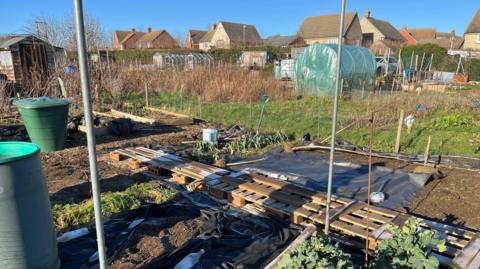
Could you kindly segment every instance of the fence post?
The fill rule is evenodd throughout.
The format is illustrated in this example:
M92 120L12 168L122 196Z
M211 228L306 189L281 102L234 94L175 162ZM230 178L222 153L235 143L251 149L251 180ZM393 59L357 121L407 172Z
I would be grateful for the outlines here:
M395 153L399 153L400 149L401 129L402 130L404 114L404 110L400 110L400 115L398 123L397 133L396 140L395 149Z

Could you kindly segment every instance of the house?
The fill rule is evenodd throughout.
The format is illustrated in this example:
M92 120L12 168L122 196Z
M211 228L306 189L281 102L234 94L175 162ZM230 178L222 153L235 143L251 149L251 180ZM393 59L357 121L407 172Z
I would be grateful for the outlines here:
M137 31L133 27L131 31L126 31L120 30L114 31L114 35L113 48L117 50L135 49L136 48L140 49L149 48L169 48L178 47L178 44L174 38L165 30L152 31L152 28L148 28L147 32L141 32Z
M226 49L238 47L242 47L249 46L247 47L259 46L263 45L263 41L254 25L243 24L223 21L221 21L217 24L212 25L207 33L200 39L199 45L201 50L208 50L212 47L219 48L226 48Z
M428 43L435 44L446 49L460 49L463 43L463 38L456 35L454 30L451 31L451 33L447 33L437 32L435 28L424 28L410 29L405 26L399 31L404 39L407 45L426 44Z
M187 34L185 42L185 48L190 49L198 49L199 47L200 40L207 32L208 31L198 30L189 30L187 33Z
M2 79L11 81L18 85L21 85L29 80L31 76L36 74L40 77L45 77L55 67L55 63L58 62L60 57L64 57L64 51L62 48L56 47L41 39L32 35L17 35L15 36L9 36L0 38L0 76Z
M121 30L114 31L114 36L113 47L115 50L119 50L132 49L136 48L136 42L137 42L139 38L143 36L144 32L137 32L135 28L132 28L131 31L127 31Z
M263 40L264 44L264 45L269 46L281 47L285 48L290 47L297 47L306 45L306 44L305 40L301 37L296 35L288 36L275 35L273 36L267 37L267 38Z
M360 22L362 33L362 45L365 47L379 49L388 49L388 48L396 50L405 42L402 36L396 28L388 22L383 20L378 19L371 16L371 12L367 10L364 15Z
M340 14L333 14L329 15L308 17L304 20L299 30L297 35L303 38L307 44L321 43L324 44L334 44L338 43L338 36L340 21ZM359 45L362 43L362 32L360 23L356 12L345 13L344 34L344 44Z
M466 50L476 50L480 51L480 10L479 8L474 16L471 21L465 32L464 36L464 40L463 49Z

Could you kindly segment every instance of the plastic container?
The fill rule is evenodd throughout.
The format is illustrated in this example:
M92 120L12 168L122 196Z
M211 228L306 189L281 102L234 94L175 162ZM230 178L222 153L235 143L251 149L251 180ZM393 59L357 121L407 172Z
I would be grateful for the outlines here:
M18 108L22 117L28 133L32 142L40 146L42 152L50 152L62 149L65 147L69 102L63 99L59 99L48 97L41 97L39 98L28 98L15 101L14 103Z
M217 143L217 130L215 129L203 129L203 139L201 139L205 142L209 142L215 144Z
M382 192L372 192L370 195L370 199L372 203L377 204L383 203L385 198L385 194Z
M60 264L58 257L56 237L53 223L45 177L43 172L39 154L40 148L35 144L24 142L0 142L0 268L18 269L22 268L49 269L59 268Z

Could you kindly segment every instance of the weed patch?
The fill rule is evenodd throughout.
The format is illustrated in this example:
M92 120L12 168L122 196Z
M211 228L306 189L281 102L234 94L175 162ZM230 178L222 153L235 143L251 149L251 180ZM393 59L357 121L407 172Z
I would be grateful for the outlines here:
M156 187L148 183L143 183L134 185L121 192L110 192L102 195L102 212L104 217L109 217L116 214L137 208L144 202L151 202L160 203L168 200L175 196L176 192L170 189L162 187ZM86 200L79 203L69 204L61 204L57 203L52 205L52 212L55 226L57 230L65 230L69 228L84 225L90 223L93 219L94 215L93 202L90 200Z

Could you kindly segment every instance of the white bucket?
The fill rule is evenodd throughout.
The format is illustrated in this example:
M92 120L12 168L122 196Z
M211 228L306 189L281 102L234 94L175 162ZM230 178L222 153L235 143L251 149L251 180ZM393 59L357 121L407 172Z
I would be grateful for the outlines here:
M217 130L215 129L203 129L203 139L201 139L205 142L209 142L215 144L217 143Z

